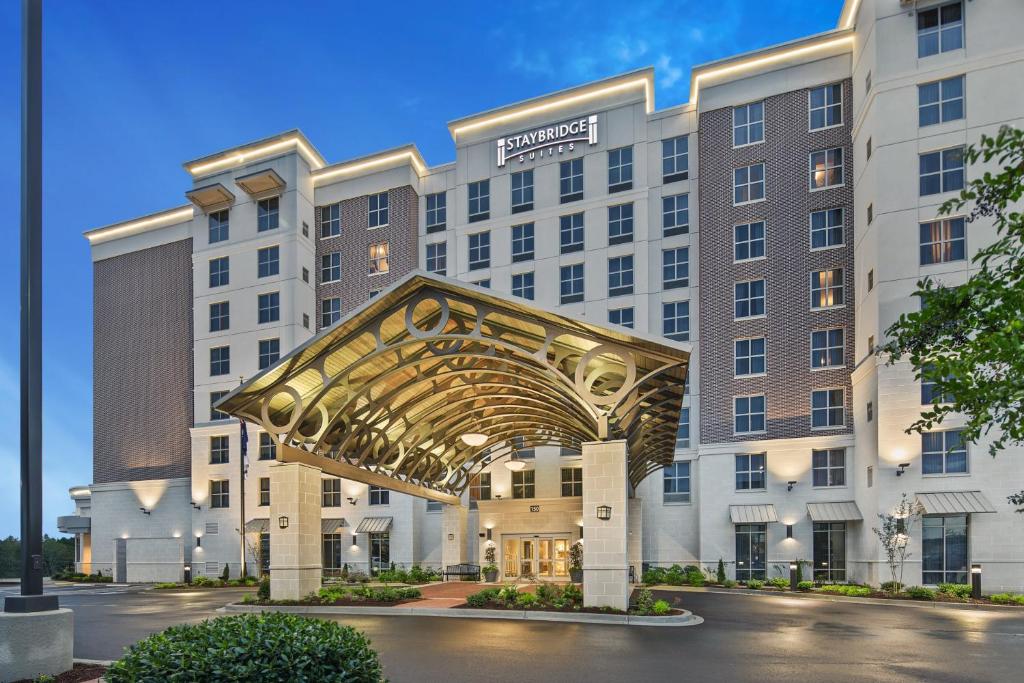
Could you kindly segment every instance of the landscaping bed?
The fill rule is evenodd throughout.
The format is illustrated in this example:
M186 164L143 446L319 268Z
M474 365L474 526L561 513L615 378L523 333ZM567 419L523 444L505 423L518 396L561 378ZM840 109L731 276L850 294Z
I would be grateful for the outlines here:
M455 609L477 609L519 611L525 610L550 612L633 615L638 616L674 616L684 614L683 610L674 608L666 600L655 600L648 589L641 589L635 592L628 612L608 607L595 607L583 605L583 592L576 584L569 584L564 587L552 584L539 584L535 593L519 591L518 586L510 584L500 588L496 587L487 588L468 596L465 604L455 606Z
M104 675L107 672L108 666L93 664L78 663L73 665L73 669L54 676L42 678L41 680L49 681L51 683L80 683L97 679ZM33 679L23 679L19 681L13 683L34 683ZM41 679L34 679L38 681Z
M242 587L255 587L259 584L259 580L254 577L248 577L241 579L215 579L204 576L194 578L191 584L182 582L163 582L154 584L153 588L161 590L174 589L215 588Z
M338 586L326 586L317 593L308 595L299 600L272 600L263 596L246 595L240 604L251 605L288 606L356 606L391 607L422 598L419 589L408 587L378 587L360 586L351 588Z
M54 581L64 581L82 583L113 583L113 576L104 576L100 570L94 574L86 574L78 572L56 572L50 578Z

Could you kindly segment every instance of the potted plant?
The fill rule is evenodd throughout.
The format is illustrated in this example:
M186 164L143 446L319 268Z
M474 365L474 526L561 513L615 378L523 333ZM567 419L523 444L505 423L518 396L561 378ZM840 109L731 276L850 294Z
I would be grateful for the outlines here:
M489 544L485 550L484 556L487 563L482 569L486 582L491 583L497 582L498 568L496 564L495 547L493 544Z
M583 580L583 549L581 541L577 541L570 547L569 560L569 568L570 578L573 583L581 583Z

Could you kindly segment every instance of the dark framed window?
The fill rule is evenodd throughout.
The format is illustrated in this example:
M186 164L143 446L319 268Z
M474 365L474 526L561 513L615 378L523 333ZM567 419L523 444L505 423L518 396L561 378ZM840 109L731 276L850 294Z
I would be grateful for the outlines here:
M969 529L968 514L956 515L925 515L922 519L922 584L935 585L942 583L969 584L968 574L969 562Z
M735 434L756 433L762 433L766 431L766 401L764 395L755 395L751 396L734 397L734 430Z
M267 339L259 340L258 345L258 368L262 370L267 368L278 361L280 357L280 341L277 337L272 339Z
M214 347L210 349L210 376L216 376L225 375L230 373L230 346L221 346L219 347Z
M688 136L684 135L668 139L662 141L662 160L663 184L688 179Z
M260 432L259 437L259 460L272 460L276 459L276 443L272 435L266 432Z
M370 559L370 566L371 574L376 574L382 571L390 568L390 538L389 533L369 533Z
M338 297L323 299L321 305L321 329L329 327L339 320L341 316L341 299Z
M764 162L734 169L734 191L733 204L737 205L761 201L765 199L765 165Z
M963 7L961 1L917 11L917 18L918 57L922 58L964 47L963 18Z
M214 406L230 392L227 391L212 391L210 394L210 421L216 421L229 419L231 416L224 412L217 410Z
M662 198L663 222L663 237L689 233L688 193L667 196Z
M520 262L534 259L534 225L532 222L511 226L512 252L512 262Z
M846 461L844 448L834 449L812 450L812 481L814 487L836 487L845 486L846 482L845 473Z
M518 273L512 275L512 295L520 297L532 301L535 297L535 290L534 286L535 280L535 275L533 271L528 272Z
M487 472L483 472L476 475L470 480L469 491L469 496L471 503L482 500L491 500L491 473Z
M486 231L468 235L469 253L469 270L475 270L482 269L490 267L490 231Z
M230 459L229 437L225 435L219 435L210 437L210 451L209 464L228 464Z
M322 507L340 507L341 503L341 479L332 477L322 479Z
M385 506L390 504L390 491L385 488L371 485L368 490L369 500L369 505L374 506Z
M763 452L755 454L738 454L734 455L735 465L735 487L737 491L752 490L764 490L766 486L766 456Z
M387 225L389 224L389 192L381 192L383 193L372 194L368 196L368 228L375 228Z
M212 303L209 306L209 332L215 332L228 330L230 326L230 305L228 301Z
M963 189L965 181L964 148L960 146L919 155L919 184L921 196L957 191Z
M210 508L228 508L230 504L229 480L210 480Z
M663 260L663 289L671 289L689 287L688 271L689 273L688 246L662 250Z
M948 219L941 219L920 224L919 228L920 236L920 266L966 260L966 252L965 218L959 217Z
M815 190L842 186L844 183L843 148L832 148L813 152L809 156L809 181L811 190Z
M511 173L511 213L515 214L533 209L534 195L534 173L532 169Z
M735 309L734 316L738 319L760 316L765 314L765 279L755 280L735 283L734 290Z
M340 251L335 251L321 256L321 282L324 283L339 281L341 278L341 255Z
M229 238L229 210L223 210L221 211L211 212L208 216L208 242L211 244L228 240Z
M279 197L273 197L257 201L257 222L258 232L268 231L279 227Z
M322 534L322 567L325 572L336 573L345 567L344 555L345 542L341 533L333 533L331 534Z
M758 221L753 223L734 225L734 261L742 261L765 257L765 221Z
M821 249L844 245L844 212L842 208L834 208L826 210L811 212L810 217L810 241L811 249Z
M468 183L468 222L474 222L489 219L489 201L490 197L489 188L489 179Z
M816 330L811 333L811 369L843 367L845 363L844 358L845 354L844 331L843 327L823 330Z
M560 479L562 497L577 497L583 495L583 471L581 467L562 467Z
M735 340L734 345L735 375L738 377L764 374L766 370L766 341L764 337Z
M634 289L633 254L623 256L608 258L608 296L611 297L632 294Z
M689 301L663 302L662 310L663 336L678 341L689 341Z
M919 126L924 127L964 118L964 75L918 85L919 103Z
M584 250L584 213L573 214L560 216L559 220L560 226L560 253L564 254Z
M610 323L633 329L635 323L633 307L623 307L625 308L609 309L609 323Z
M676 448L690 448L690 407L683 407L680 412L680 419L677 427L676 444Z
M840 306L844 305L844 269L831 269L823 271L811 272L810 277L810 309L822 309Z
M269 477L261 477L259 480L259 506L270 506L270 481Z
M690 461L676 461L663 469L663 503L691 503Z
M962 439L961 430L949 430L945 431L922 433L922 474L941 474L968 473L968 454L967 447Z
M843 389L813 390L811 397L812 428L824 428L839 427L845 425L845 393Z
M609 245L631 242L633 240L634 224L634 212L632 203L608 206L608 241Z
M560 162L560 203L566 203L582 199L584 194L583 175L583 158L576 158Z
M762 142L764 138L764 102L762 101L733 107L733 146L737 147Z
M229 256L221 257L210 259L209 264L209 287L215 287L229 285Z
M435 273L441 275L446 275L446 268L447 242L439 242L426 245L426 268L428 272Z
M341 232L341 203L329 205L321 207L321 214L320 237L327 238L340 236Z
M813 580L820 582L845 582L847 578L846 573L846 522L814 522L812 530L813 538Z
M560 302L564 304L582 301L584 300L584 268L583 264L573 264L560 267Z
M445 231L446 223L446 192L427 194L426 201L426 231L428 234Z
M843 92L841 83L820 86L810 89L808 98L809 108L809 130L818 130L841 125L843 121Z
M531 469L512 472L512 491L514 499L530 499L535 497L535 471Z
M608 192L612 193L632 189L633 171L633 146L629 146L608 151Z
M280 318L280 296L278 291L258 295L258 323L261 324L278 321Z
M279 274L279 247L275 245L259 249L257 253L258 259L258 278L273 276Z
M745 582L752 579L765 580L766 576L766 546L767 524L737 524L735 528L736 550L736 580Z

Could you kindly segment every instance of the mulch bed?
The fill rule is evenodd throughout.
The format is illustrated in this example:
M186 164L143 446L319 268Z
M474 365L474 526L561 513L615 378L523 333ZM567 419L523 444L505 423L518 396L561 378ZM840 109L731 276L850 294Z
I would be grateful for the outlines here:
M64 672L54 677L55 683L80 683L97 679L104 675L107 670L107 666L91 664L78 663L74 665L72 670ZM32 679L24 679L13 683L32 683Z
M484 607L473 607L466 603L454 606L453 609L464 609L471 610L482 609L521 612L519 611L541 612L568 613L609 614L623 615L628 614L620 610L608 609L604 609L596 607L570 608L566 607L562 608L548 607L531 607L527 608L516 606L512 606L492 604ZM661 615L642 615L645 616L677 616L683 614L682 610L673 608L667 614Z
M418 602L422 598L403 599L405 600L391 601L357 600L340 600L332 602L307 602L295 600L265 602L267 601L257 601L246 603L234 603L238 604L252 606L326 606L381 607L393 607L412 602Z

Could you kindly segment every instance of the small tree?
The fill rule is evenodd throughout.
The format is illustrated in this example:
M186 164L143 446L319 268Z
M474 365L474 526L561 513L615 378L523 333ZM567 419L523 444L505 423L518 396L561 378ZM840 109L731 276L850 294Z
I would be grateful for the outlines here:
M226 563L224 566L220 579L226 583L230 578L230 569L228 564Z
M727 579L723 558L720 558L717 565L716 580L718 584L723 584Z
M878 537L886 558L897 593L901 592L903 585L903 577L905 561L911 556L908 547L908 543L914 524L920 517L923 512L923 506L916 501L911 501L904 492L900 501L890 513L878 515L880 522L880 527L876 527L872 530Z
M489 566L496 566L496 551L494 545L488 545L485 550L484 556L486 561Z
M575 570L582 570L583 566L583 547L581 542L577 540L570 548L569 559L570 569Z

